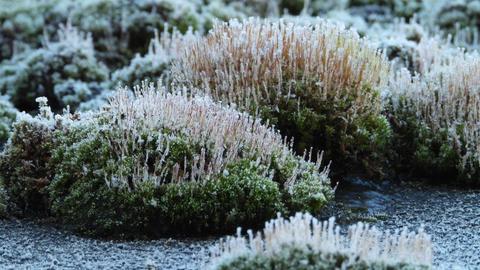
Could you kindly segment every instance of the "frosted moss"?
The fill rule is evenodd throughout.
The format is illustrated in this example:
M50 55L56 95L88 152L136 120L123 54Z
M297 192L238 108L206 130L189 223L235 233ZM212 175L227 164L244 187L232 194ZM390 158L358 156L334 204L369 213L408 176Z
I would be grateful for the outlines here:
M320 166L321 159L316 163L306 161L301 157L295 156L279 134L258 120L228 107L224 107L205 97L192 97L179 93L169 93L163 88L144 85L143 89L137 88L135 94L126 89L121 89L104 109L96 113L55 115L43 104L37 117L23 116L14 126L13 135L0 160L6 189L14 204L13 210L25 214L42 214L53 213L59 220L83 233L104 236L137 236L143 233L149 236L165 233L196 234L231 231L238 225L259 224L279 212L287 213L299 209L318 212L334 197L328 176L329 168ZM40 164L34 167L19 165L31 163Z
M380 89L388 72L388 61L368 42L360 38L356 32L348 30L338 24L322 21L314 25L271 20L250 19L242 22L234 20L227 23L218 23L206 37L199 37L188 42L184 51L175 62L173 72L175 82L197 87L215 99L242 109L262 118L277 127L284 136L295 138L294 147L297 153L302 153L312 147L314 151L325 150L327 159L333 159L333 167L340 168L347 164L354 164L372 174L382 174L381 164L384 160L385 147L388 143L390 130L387 122L380 113L381 109ZM195 54L188 53L195 50Z
M21 110L32 111L36 108L35 99L40 96L48 97L53 110L59 111L69 105L74 110L80 103L90 99L104 90L103 84L108 79L109 73L108 69L95 58L92 40L90 36L80 32L69 24L60 28L58 33L60 40L56 42L46 40L43 48L26 51L15 56L0 67L0 92L9 95L13 104Z
M328 221L320 221L308 214L298 213L288 219L278 218L267 222L264 229L256 234L249 230L247 237L241 236L240 229L235 237L228 237L213 249L212 256L208 269L302 269L422 269L432 269L432 244L429 236L421 229L416 233L405 230L393 232L383 232L373 227L360 223L350 226L346 235L340 233L340 228L335 225L333 217Z

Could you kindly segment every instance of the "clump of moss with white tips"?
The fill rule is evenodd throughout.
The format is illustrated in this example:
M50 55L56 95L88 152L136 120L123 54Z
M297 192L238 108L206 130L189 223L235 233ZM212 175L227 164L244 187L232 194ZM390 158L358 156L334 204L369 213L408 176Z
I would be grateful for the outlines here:
M315 151L324 150L327 159L333 160L334 172L358 170L374 176L383 176L387 150L391 136L391 132L388 121L381 113L380 89L388 76L389 66L388 62L378 50L366 40L360 38L356 32L346 29L341 25L325 21L314 24L291 23L284 21L251 19L239 22L234 19L228 23L217 23L207 36L189 40L179 57L174 61L173 76L175 82L193 87L198 87L201 91L226 104L233 105L267 121L280 130L281 134L294 139L294 149L300 154L312 147Z
M335 225L333 217L328 221L321 222L309 214L298 213L288 219L279 217L266 223L265 228L256 234L249 230L246 237L241 235L239 230L237 236L227 238L212 249L212 257L206 269L225 270L234 269L238 270L257 269L267 270L272 269L382 269L398 270L403 269L432 269L432 244L429 236L421 228L417 233L406 231L384 232L368 225L360 223L348 227L348 234L342 234L339 227Z
M58 34L60 38L58 42L45 39L43 48L32 50L28 50L15 56L0 66L0 93L9 95L13 104L20 110L30 112L36 109L35 98L42 96L48 97L53 110L58 112L69 105L73 110L81 103L91 99L105 90L105 83L109 77L109 70L97 60L93 46L92 38L87 34L81 32L76 28L68 24L60 27Z
M329 168L320 164L321 158L314 164L294 154L279 133L248 115L216 103L206 97L192 97L180 92L169 93L163 88L144 85L133 93L126 89L119 90L106 107L99 111L81 114L54 115L43 98L39 116L24 115L15 123L12 138L0 158L0 166L7 193L11 200L10 210L16 215L52 215L68 227L88 235L126 237L151 236L175 233L182 234L218 233L232 231L238 226L259 225L279 212L307 211L318 213L334 197L328 176Z
M446 182L456 184L479 186L480 166L480 154L478 150L480 129L478 108L480 103L480 96L477 91L478 79L480 75L480 56L475 52L466 52L460 49L453 49L446 46L432 46L429 42L424 49L426 55L420 54L419 58L422 68L419 72L413 75L405 69L392 74L386 95L386 104L385 109L394 130L393 159L398 171L405 174L426 178L437 183Z

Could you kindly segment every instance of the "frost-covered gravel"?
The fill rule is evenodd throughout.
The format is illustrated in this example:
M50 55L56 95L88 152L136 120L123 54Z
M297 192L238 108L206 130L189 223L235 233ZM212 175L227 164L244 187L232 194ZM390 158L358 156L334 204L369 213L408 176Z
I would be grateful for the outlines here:
M338 194L338 199L351 206L357 207L368 208L370 213L387 214L387 219L383 222L379 222L376 226L391 230L406 227L414 230L423 224L426 230L432 237L434 248L434 263L437 269L480 269L480 191L455 190L451 188L415 187L410 185L402 186L387 184L375 184L364 180L352 179L347 185L346 189Z
M427 232L432 235L432 239L434 244L434 251L435 263L441 269L480 269L480 192L457 191L438 189L414 189L399 189L401 196L395 197L389 211L391 216L385 223L386 228L396 228L400 226L407 226L413 228L423 223Z
M0 269L108 269L199 269L209 251L204 248L212 244L215 240L163 240L128 242L118 242L94 240L77 237L69 233L60 231L54 228L36 225L29 222L9 221L0 221Z
M200 269L207 257L208 249L216 240L166 240L123 242L104 241L81 238L45 225L36 225L30 222L20 221L0 221L0 269L145 269L150 265L152 269ZM353 180L344 188L339 190L338 200L355 207L368 208L369 213L385 213L388 217L386 221L377 223L377 226L393 230L405 226L415 229L423 223L427 232L433 236L435 259L435 265L440 269L480 269L480 191L467 191L447 189L375 184L361 180Z

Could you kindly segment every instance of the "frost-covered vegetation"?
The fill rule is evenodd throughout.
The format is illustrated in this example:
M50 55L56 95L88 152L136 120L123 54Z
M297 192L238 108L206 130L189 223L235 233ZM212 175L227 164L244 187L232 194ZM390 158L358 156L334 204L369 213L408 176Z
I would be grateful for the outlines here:
M44 32L54 35L59 23L65 23L69 20L82 31L91 33L95 42L95 48L98 52L100 59L110 66L119 66L126 63L136 53L145 52L149 41L155 30L162 29L166 23L184 32L190 27L203 32L208 29L215 19L238 18L245 17L244 13L239 10L241 6L235 6L219 0L154 0L150 1L138 0L89 0L85 1L65 0L22 0L14 1L2 0L0 15L0 43L2 47L0 59L7 59L17 50L28 48L38 48L42 43L41 37Z
M380 90L388 74L389 67L386 59L365 40L360 39L357 33L344 29L341 25L325 22L313 25L302 25L284 22L271 22L252 19L244 22L232 21L215 25L213 29L207 36L194 39L186 47L174 69L175 81L198 87L216 99L235 105L260 117L267 120L281 131L284 136L295 138L294 148L300 153L312 147L317 151L324 148L327 158L333 160L335 168L346 167L345 163L356 162L374 173L382 170L377 163L381 163L390 138L390 131L387 119L380 114L381 108Z
M157 31L155 32L155 36L150 42L148 52L144 55L137 54L131 61L129 65L115 71L112 75L112 83L117 85L130 86L140 85L144 80L155 82L158 80L170 81L170 76L169 72L172 60L176 58L182 45L182 43L195 36L191 31L183 35L174 28L173 33L169 33L166 29L160 37Z
M35 213L52 214L64 222L85 233L107 236L118 235L154 234L160 232L178 232L187 234L229 231L240 225L260 224L277 213L305 210L316 214L332 198L333 192L329 184L328 167L320 167L321 158L314 164L292 153L288 145L276 131L247 115L217 104L206 97L189 97L181 93L167 93L166 89L145 85L132 94L126 89L121 90L102 111L94 113L53 115L44 98L37 99L41 103L40 114L34 117L23 114L15 124L12 137L0 159L0 164L7 193L12 199L12 211L21 214Z
M476 53L466 53L460 50L447 51L429 46L433 57L427 60L434 61L423 68L422 72L414 75L407 71L401 70L394 75L388 89L388 103L391 107L387 109L391 114L396 136L396 151L402 159L398 162L407 170L412 170L421 176L432 176L449 180L456 179L464 183L478 184L480 174L480 157L479 146L480 122L478 109L480 108L480 96L478 92L480 64L480 56Z
M54 42L45 38L43 47L32 51L28 51L16 55L11 59L3 63L0 67L0 93L9 95L14 105L21 110L29 112L36 109L35 98L42 96L47 97L56 112L69 105L73 110L82 102L89 100L104 90L103 84L108 80L109 73L107 68L95 58L92 37L80 32L68 23L58 31L59 41Z
M16 116L18 112L10 101L9 102L8 96L0 96L0 148L1 150L3 144L8 140L12 126L12 125L16 118Z
M304 211L318 216L334 198L334 184L347 175L367 175L375 179L404 177L475 186L480 186L480 98L479 93L480 55L475 51L478 47L480 1L392 0L241 0L24 0L0 1L0 216L46 217L84 234L113 237L153 237L171 234L204 234L232 232L237 226L257 227L278 213L286 215ZM333 225L320 225L312 216L296 216L291 222L276 220L263 232L273 237L249 239L231 238L223 250L230 259L220 269L237 267L265 268L277 264L288 269L310 257L313 264L350 264L358 268L402 268L430 267L430 246L424 233L389 235L358 225L352 229L357 235L350 238L336 232ZM423 261L403 249L408 248L425 257ZM295 225L307 228L296 239ZM365 251L367 241L376 247ZM329 232L315 235L316 229Z
M421 229L416 233L405 230L392 232L384 232L365 224L359 223L349 227L347 235L341 233L339 227L335 225L333 217L327 221L320 221L308 214L298 213L288 219L278 218L267 222L263 231L254 234L250 229L247 237L242 236L239 229L237 237L228 237L213 249L213 255L208 269L266 269L393 269L432 269L432 244L429 236Z

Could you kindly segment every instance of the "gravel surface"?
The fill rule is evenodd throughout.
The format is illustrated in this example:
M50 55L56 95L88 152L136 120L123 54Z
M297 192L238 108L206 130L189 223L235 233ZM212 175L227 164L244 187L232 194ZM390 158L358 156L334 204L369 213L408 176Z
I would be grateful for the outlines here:
M435 263L439 269L480 269L480 192L457 191L437 189L416 189L414 190L410 189L400 189L402 195L395 198L389 210L392 217L385 222L386 228L396 228L402 226L407 226L411 228L417 227L421 224L425 224L425 229L432 237L434 245L434 253Z
M201 240L197 239L172 240L166 239L151 241L119 242L96 240L82 238L45 225L37 225L31 222L10 220L0 221L0 269L7 269L201 269L207 257L209 247L215 243L216 239ZM378 222L376 226L392 230L406 226L414 230L423 224L427 232L432 235L436 269L480 269L480 191L467 191L437 188L431 188L393 185L388 183L379 184L359 179L352 179L348 182L342 183L337 193L337 200L351 207L364 209L369 214L386 216L386 220Z
M350 206L368 209L369 214L386 214L386 220L380 222L375 225L385 229L393 230L405 227L415 230L420 226L424 224L426 232L431 235L434 247L434 263L437 269L480 269L480 191L473 191L457 190L450 188L441 188L406 185L395 185L387 183L379 184L357 179L353 179L345 184L344 190L340 189L337 198Z
M78 237L67 232L63 232L51 227L36 225L30 222L8 221L0 221L0 269L138 269L198 269L207 257L208 251L205 247L212 245L216 240L177 240L167 239L151 241L119 242L94 240Z

